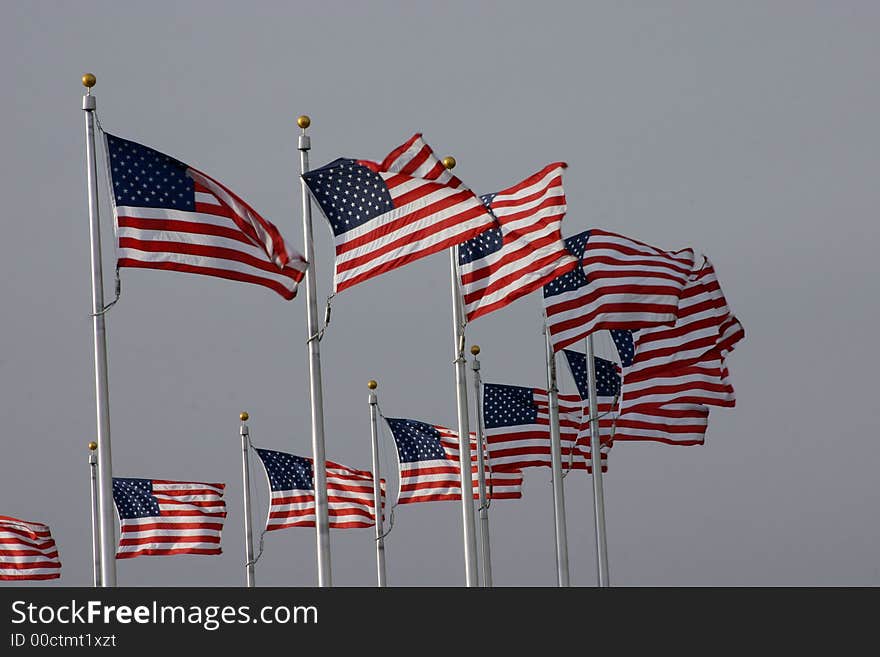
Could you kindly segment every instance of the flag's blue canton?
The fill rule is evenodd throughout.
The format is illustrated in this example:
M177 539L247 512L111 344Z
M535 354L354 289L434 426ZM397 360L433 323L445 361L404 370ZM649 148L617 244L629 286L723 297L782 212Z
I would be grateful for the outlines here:
M331 225L334 235L338 236L368 221L393 209L393 202L383 179L379 174L351 159L340 158L323 167L310 171L302 176Z
M458 249L459 259L459 265L464 265L487 256L501 249L503 241L501 230L496 215L492 212L491 203L498 193L493 193L480 196L481 201L495 220L496 226L459 245Z
M440 443L440 432L431 425L423 422L408 419L388 418L387 421L391 430L397 446L401 461L406 463L431 460L448 459L445 451Z
M590 231L586 231L565 239L566 247L571 254L578 259L579 266L572 270L558 277L543 287L543 294L544 298L555 296L566 292L573 291L585 286L588 282L582 263Z
M491 228L459 245L459 265L464 265L476 260L483 258L501 249L503 240L500 227Z
M623 329L615 329L610 331L612 339L616 347L623 367L628 367L633 364L634 356L634 335L635 331Z
M130 519L157 516L161 515L157 498L152 495L152 481L148 479L122 478L113 478L112 483L114 501L121 519Z
M483 410L485 427L490 428L531 424L537 422L538 409L535 402L532 388L486 383L483 390Z
M594 357L596 371L597 397L613 397L620 393L621 382L615 363L598 357ZM589 395L588 390L587 359L585 354L565 349L564 352L566 357L581 398L587 400Z
M187 165L169 156L143 145L107 134L107 140L115 201L116 206L126 206L164 208L188 211L195 211L195 199L194 182L187 174Z
M264 464L269 477L271 491L304 490L314 490L313 468L312 463L309 459L282 452L256 448L257 452Z

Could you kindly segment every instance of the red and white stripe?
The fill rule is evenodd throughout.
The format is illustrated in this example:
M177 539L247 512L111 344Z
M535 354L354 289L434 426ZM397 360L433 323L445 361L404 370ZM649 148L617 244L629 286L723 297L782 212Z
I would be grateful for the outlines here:
M561 174L567 165L557 161L515 185L498 193L491 201L491 209L498 221L502 239L502 247L491 254L459 266L466 316L469 321L499 309L540 288L546 283L574 269L578 262L567 249L561 235L561 223L567 209Z
M190 166L186 172L195 181L195 211L129 206L114 206L118 244L118 267L127 267L169 270L205 275L260 285L273 290L286 299L293 299L307 266L305 259L285 242L275 226L260 216L245 202L220 183Z
M164 480L152 480L152 494L158 501L160 515L120 520L120 541L116 556L120 559L148 555L200 554L205 555L221 554L221 533L227 513L223 496L226 484Z
M591 229L581 264L588 280L586 285L575 290L543 298L554 351L564 348L601 329L637 329L675 322L679 300L694 263L694 254L690 248L675 252L663 251L647 244L602 229Z
M533 399L537 407L537 417L535 423L489 428L484 429L490 464L495 471L511 470L516 471L530 467L551 466L549 398L546 390L535 388L533 392ZM591 472L592 468L588 425L586 429L587 439L583 441L584 421L583 404L579 395L559 395L560 440L563 469L585 469ZM610 423L604 419L600 424L600 436L604 437L601 455L603 472L607 470L608 445L607 438L610 434Z
M57 548L48 526L41 523L29 522L6 516L0 516L0 580L43 580L60 578L61 565Z
M692 274L682 293L678 308L678 315L673 325L647 328L635 332L633 336L634 355L632 364L626 368L625 375L629 380L641 379L665 369L690 365L698 362L708 353L722 346L728 352L744 334L742 327L731 314L712 265L707 259L703 266Z
M382 163L358 161L379 174L387 185L394 209L336 237L335 288L338 292L364 281L465 241L492 227L495 221L477 196L447 169L423 140L421 134L416 134L386 157Z
M329 527L336 529L363 528L374 526L376 517L372 473L355 469L326 460ZM315 498L314 489L304 490L272 491L266 526L267 531L277 530L293 527L314 527L316 522ZM385 501L385 480L380 481L383 509Z
M726 366L716 351L706 356L700 362L690 365L657 371L642 379L633 379L625 374L621 402L621 415L625 416L633 409L643 405L655 406L669 404L700 404L710 406L735 407L735 395Z
M641 405L616 418L614 437L614 441L646 441L680 445L696 445L705 443L705 434L708 426L709 408L700 404L668 404L663 406Z
M461 483L458 435L456 431L437 425L432 425L440 434L440 443L448 458L442 459L400 463L400 484L397 504L403 504L434 501L461 500ZM513 471L502 471L494 468L491 460L485 464L485 475L488 499L519 499L522 495L523 476L521 472ZM479 499L478 479L477 475L475 434L471 434L470 442L472 467L472 485L474 492L474 499Z

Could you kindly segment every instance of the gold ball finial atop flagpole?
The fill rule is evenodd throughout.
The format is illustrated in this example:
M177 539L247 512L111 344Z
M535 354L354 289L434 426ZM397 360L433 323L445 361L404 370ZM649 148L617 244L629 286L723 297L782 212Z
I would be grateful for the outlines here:
M374 390L377 388L378 384L375 380L369 380L367 385L370 390Z
M250 415L246 412L241 412L239 417L242 422L244 422L248 420Z
M479 346L477 345L473 345L470 350L471 354L474 356L480 355L479 354L481 350Z
M297 118L297 124L301 129L306 130L310 125L311 121L309 115L302 115Z
M454 168L457 163L455 158L451 156L447 156L443 158L442 163L446 169L450 170Z
M91 452L96 450L98 446L96 442L91 440L88 444L88 448Z
M90 89L96 84L96 77L90 73L86 73L81 78L83 86L84 86Z

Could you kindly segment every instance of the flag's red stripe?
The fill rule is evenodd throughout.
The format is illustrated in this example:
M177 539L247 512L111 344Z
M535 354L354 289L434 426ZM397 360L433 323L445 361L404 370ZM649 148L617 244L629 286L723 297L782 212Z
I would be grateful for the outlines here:
M221 554L222 550L219 548L184 548L154 549L140 550L133 552L117 552L116 558L119 559L131 558L141 556L167 556L183 554L208 555L214 555Z
M287 300L294 299L296 292L285 287L282 283L253 275L235 271L173 262L149 262L141 261L130 258L119 258L117 265L123 267L168 270L196 274L208 275L225 279L262 285L274 291ZM291 275L294 270L287 268L281 272L296 283L302 275L298 278Z

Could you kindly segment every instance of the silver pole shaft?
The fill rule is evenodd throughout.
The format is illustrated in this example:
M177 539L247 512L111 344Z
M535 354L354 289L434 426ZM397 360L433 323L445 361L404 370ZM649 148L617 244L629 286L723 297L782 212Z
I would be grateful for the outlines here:
M473 587L478 585L476 554L477 549L474 528L473 489L467 396L466 360L464 354L463 309L461 304L458 280L456 249L450 248L451 283L453 316L454 358L457 404L459 452L460 457L461 494L466 586Z
M558 586L567 588L570 584L566 518L563 481L558 391L556 369L556 357L551 344L549 332L545 328L546 356L549 404L550 408L550 426L551 460L556 550Z
M242 422L240 428L242 455L242 464L245 538L246 562L246 577L247 587L255 587L255 575L254 552L252 520L251 493L249 466L249 430L247 424Z
M603 477L601 463L601 450L597 400L597 382L594 355L593 335L589 335L586 339L586 353L589 395L590 428L591 444L592 476L594 499L594 512L596 543L597 570L598 587L610 587L605 519Z
M372 448L372 467L374 498L376 514L375 531L377 575L377 587L386 587L386 565L385 561L384 528L381 489L381 482L378 435L378 420L377 397L376 393L371 391L369 396Z
M482 577L482 586L487 587L493 587L491 560L488 495L487 491L485 469L485 460L486 449L484 437L482 417L480 363L475 354L472 364L474 386L476 417L475 431L476 433L477 467L479 494L480 538Z
M318 587L328 587L332 585L326 469L322 380L320 358L316 279L315 252L310 199L305 181L301 177L304 242L308 267L305 273L307 311L311 410L313 463L315 492ZM301 157L301 174L309 172L310 137L304 133L299 136L298 147Z
M101 563L100 540L100 530L98 522L99 511L98 506L98 497L97 456L91 449L88 456L90 475L91 510L92 547L93 569L93 586L97 588L101 586Z
M94 114L96 106L95 97L91 95L84 95L82 107L85 113L86 143L86 160L90 230L93 335L95 369L98 469L98 498L101 556L101 582L104 587L116 587L115 524L113 513L112 475L107 354L104 307L102 258L97 183Z

